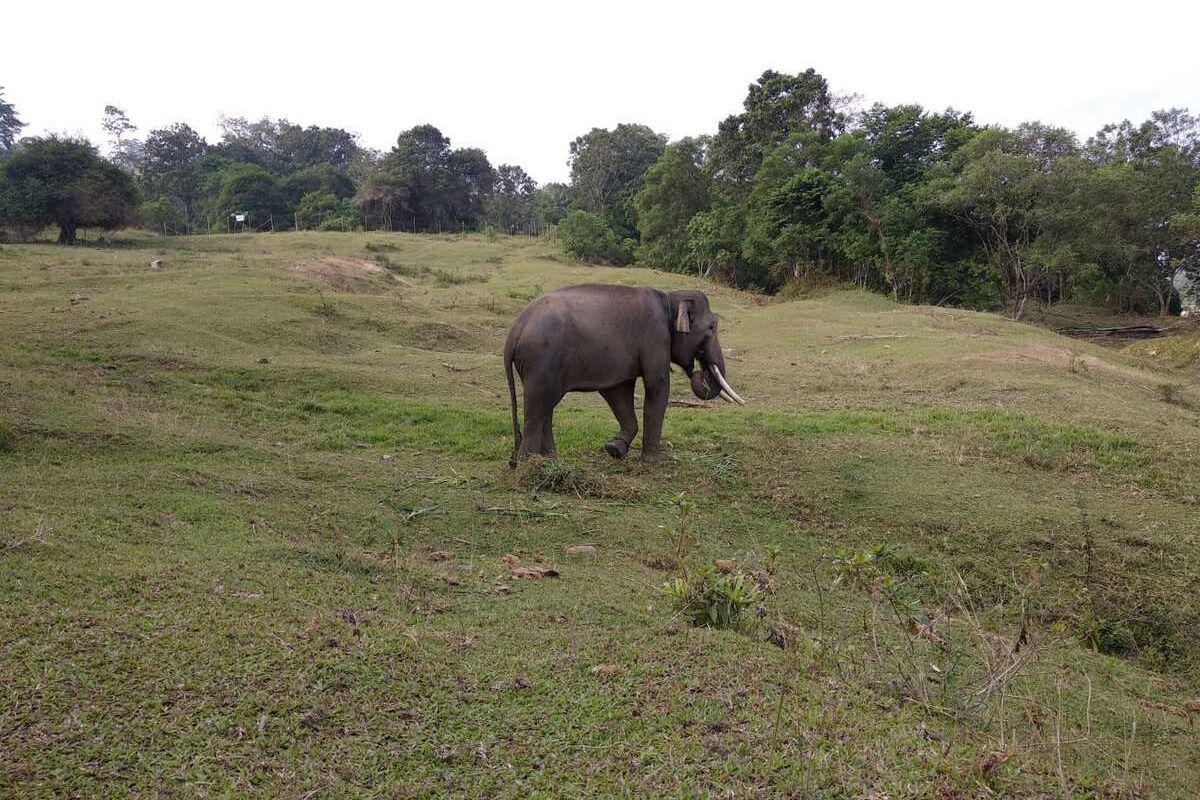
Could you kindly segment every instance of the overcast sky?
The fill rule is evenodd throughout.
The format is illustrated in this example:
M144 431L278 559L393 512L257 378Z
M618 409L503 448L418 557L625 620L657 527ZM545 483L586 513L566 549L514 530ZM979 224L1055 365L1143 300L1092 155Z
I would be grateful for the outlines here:
M1152 109L1183 105L1200 112L1200 49L1191 44L1200 25L1200 2L1120 4L1059 2L891 2L822 3L698 2L394 3L378 8L353 2L204 4L160 2L38 2L10 0L1 13L0 84L31 132L83 133L98 143L103 106L121 106L141 131L183 120L215 141L218 116L285 117L295 123L343 127L359 134L366 145L386 150L402 129L431 121L458 146L482 146L494 164L519 163L538 181L565 180L568 141L594 127L637 121L675 138L714 131L720 119L739 110L748 86L767 68L788 72L817 68L837 93L858 93L865 102L918 102L929 108L971 110L980 122L1012 125L1034 119L1075 129L1084 139L1107 121L1144 120Z

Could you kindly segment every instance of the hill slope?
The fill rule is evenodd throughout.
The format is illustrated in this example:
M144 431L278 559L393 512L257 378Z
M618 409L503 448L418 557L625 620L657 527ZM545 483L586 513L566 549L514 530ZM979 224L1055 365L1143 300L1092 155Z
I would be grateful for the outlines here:
M1014 797L1188 796L1200 782L1197 730L1187 708L1200 693L1200 482L1197 378L986 314L896 304L847 291L777 303L670 274L570 265L540 240L302 233L126 242L110 248L0 247L0 793L27 796L645 796ZM598 395L570 395L556 418L559 461L506 470L511 438L500 351L510 320L538 292L581 280L703 286L719 312L731 381L752 405L670 408L665 433L675 458L663 465L611 461L598 450L616 427ZM658 588L672 577L681 513L688 531L687 562L731 561L769 587L761 618L737 632L687 627ZM560 576L529 580L515 566L553 567Z

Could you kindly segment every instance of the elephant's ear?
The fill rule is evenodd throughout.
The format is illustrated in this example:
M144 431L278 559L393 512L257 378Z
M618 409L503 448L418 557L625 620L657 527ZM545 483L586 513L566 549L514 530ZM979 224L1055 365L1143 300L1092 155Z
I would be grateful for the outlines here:
M690 333L690 316L692 300L681 300L678 304L678 308L675 326L678 333Z

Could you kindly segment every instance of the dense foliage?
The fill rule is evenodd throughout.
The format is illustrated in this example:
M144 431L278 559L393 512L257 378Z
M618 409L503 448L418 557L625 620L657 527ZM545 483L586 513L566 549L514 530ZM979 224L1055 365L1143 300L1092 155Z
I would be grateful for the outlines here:
M452 149L449 139L432 125L421 125L400 133L393 149L383 154L361 147L355 135L341 128L295 125L287 120L222 118L220 142L211 143L185 122L154 129L139 139L136 126L119 107L108 105L101 123L109 139L105 164L138 189L144 199L136 214L79 216L76 226L107 227L135 222L165 234L251 230L321 229L326 230L378 229L420 231L480 230L489 227L509 233L535 233L557 223L567 212L567 189L559 183L541 188L517 165L492 166L482 149ZM1 209L0 224L18 236L30 235L54 221L24 188L0 183ZM22 125L11 105L0 100L0 156L18 165L46 155L45 140L16 140ZM71 142L97 156L88 142ZM61 181L62 192L79 192Z
M9 157L0 162L0 221L18 230L35 231L50 225L58 226L60 243L73 244L78 228L85 227L109 229L124 227L134 219L137 206L137 191L131 178L114 164L99 157L93 148L85 142L49 137L29 139Z
M15 108L12 104L5 101L3 97L3 87L0 87L0 156L10 151L24 125L17 115Z
M639 123L592 129L569 143L570 184L538 185L519 165L493 165L479 148L456 148L438 128L423 124L402 132L386 154L361 147L355 135L341 128L296 125L286 120L222 118L220 142L211 143L183 122L150 131L142 138L120 107L104 107L108 160L101 160L86 141L17 138L23 126L11 104L0 102L0 223L18 235L54 223L68 242L77 226L114 227L132 222L130 184L141 192L140 221L161 233L282 229L539 232L560 224L565 252L584 261L648 266L707 275L740 286L774 292L790 282L842 280L904 301L1002 309L1019 318L1031 303L1084 302L1126 311L1169 313L1179 307L1179 288L1200 277L1200 120L1180 109L1155 112L1147 122L1108 125L1083 143L1070 131L1032 121L1014 128L978 125L970 113L878 104L857 111L831 91L824 77L812 70L793 75L767 71L750 86L741 111L719 122L715 133L674 141Z
M611 132L594 130L572 144L573 206L601 215L616 239L643 264L669 270L713 275L736 285L771 290L816 276L853 283L906 301L1000 308L1019 318L1031 302L1084 301L1123 310L1169 312L1177 307L1180 279L1200 275L1200 230L1196 196L1200 179L1200 120L1180 109L1157 112L1143 124L1109 125L1083 144L1068 130L1030 122L1013 129L978 125L968 112L930 112L918 105L874 106L851 114L814 70L796 76L767 71L749 90L742 112L722 120L714 137L686 138L663 148L654 163L639 172L640 160L659 139L640 126L624 125ZM586 260L606 237L592 222L586 237L562 240L570 253ZM628 131L642 131L639 148L608 143L630 139Z

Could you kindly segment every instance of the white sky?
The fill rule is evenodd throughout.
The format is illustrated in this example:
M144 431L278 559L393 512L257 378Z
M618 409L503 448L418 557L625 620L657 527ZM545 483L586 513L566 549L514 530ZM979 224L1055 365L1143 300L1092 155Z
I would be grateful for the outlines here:
M296 123L343 127L360 134L364 144L386 150L404 128L431 121L458 146L482 146L494 164L519 163L538 181L565 180L568 141L592 128L639 121L673 138L715 131L719 120L739 110L747 88L766 68L792 73L815 67L838 93L859 93L865 102L917 102L937 111L948 105L974 112L978 122L1012 124L1035 119L1072 128L1084 138L1108 121L1144 120L1152 109L1181 105L1200 112L1200 49L1192 45L1200 23L1200 2L1119 4L1013 0L993 3L903 1L842 3L687 2L475 3L246 2L241 4L149 2L39 2L8 0L0 14L0 85L32 134L51 131L83 134L102 143L99 123L105 103L122 107L141 131L183 120L215 142L218 116L285 117Z

